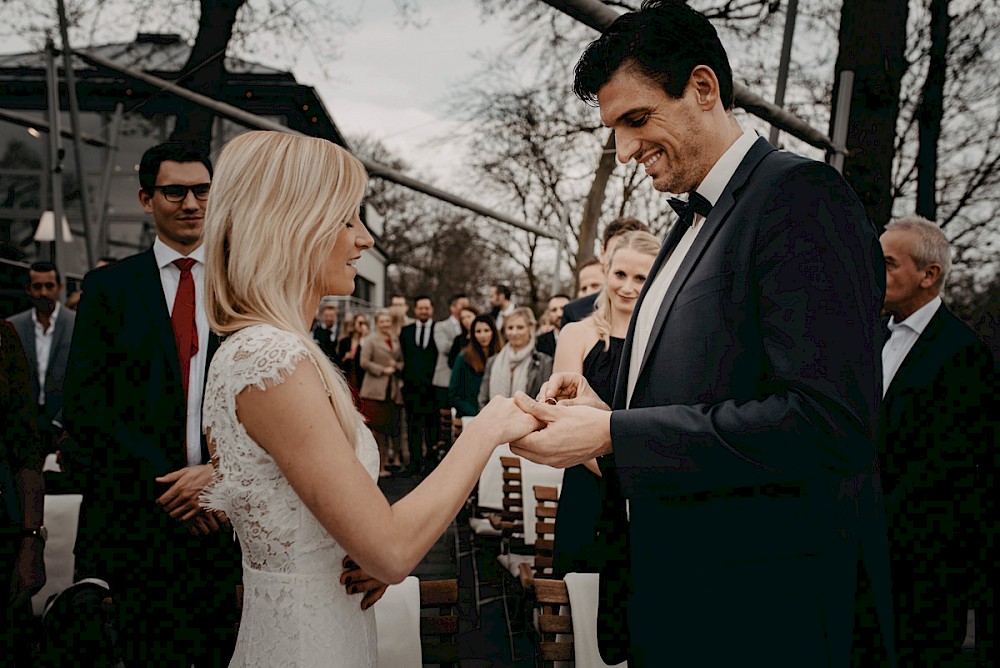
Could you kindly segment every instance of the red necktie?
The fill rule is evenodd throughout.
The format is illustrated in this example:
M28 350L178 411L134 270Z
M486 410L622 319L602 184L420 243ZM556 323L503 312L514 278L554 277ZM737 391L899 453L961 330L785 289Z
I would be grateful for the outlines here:
M188 393L191 359L197 354L199 346L195 313L195 287L191 269L197 260L183 257L172 262L181 270L180 280L171 316L172 323L179 359L185 399Z

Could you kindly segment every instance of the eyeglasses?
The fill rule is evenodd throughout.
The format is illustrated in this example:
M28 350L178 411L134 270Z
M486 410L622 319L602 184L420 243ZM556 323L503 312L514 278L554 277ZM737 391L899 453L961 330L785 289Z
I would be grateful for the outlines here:
M154 186L150 189L154 191L159 190L162 194L165 200L172 203L180 203L186 198L189 191L193 193L196 199L200 201L206 201L208 197L211 183L203 183L188 186L186 185L162 185Z

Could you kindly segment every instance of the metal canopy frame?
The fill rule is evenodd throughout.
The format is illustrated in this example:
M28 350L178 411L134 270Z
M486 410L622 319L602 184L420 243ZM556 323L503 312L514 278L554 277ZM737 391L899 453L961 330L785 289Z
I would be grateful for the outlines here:
M73 50L73 54L92 65L111 70L128 77L145 83L209 109L224 117L251 128L276 131L302 136L308 135L234 106L197 93L154 75L121 65L109 59L85 51ZM513 218L408 176L392 168L370 160L359 158L370 174L473 212L545 238L559 240L559 236L554 233Z

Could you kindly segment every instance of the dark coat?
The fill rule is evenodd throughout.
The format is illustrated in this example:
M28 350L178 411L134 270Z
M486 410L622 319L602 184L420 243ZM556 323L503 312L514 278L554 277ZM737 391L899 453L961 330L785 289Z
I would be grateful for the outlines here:
M913 661L944 666L960 661L954 644L965 636L967 607L977 608L977 644L994 643L986 618L995 616L994 558L986 553L987 546L995 541L996 419L999 413L992 354L973 332L942 304L909 351L887 389L880 412L879 450L882 461L893 579L901 666Z
M402 372L403 386L403 395L409 415L437 413L438 408L432 383L439 353L434 336L438 324L428 319L431 328L426 349L417 346L416 335L417 324L415 322L401 328L400 341L405 366Z
M81 449L76 463L90 493L85 494L75 552L79 576L97 576L109 581L123 614L123 637L139 651L176 652L186 657L231 647L232 595L240 576L239 551L230 531L195 537L154 502L167 488L153 478L185 467L186 403L173 331L154 254L150 250L91 272L85 277L67 373L64 424ZM149 636L129 624L135 618L144 618ZM218 337L209 336L209 362L220 344ZM193 638L204 638L202 653ZM203 462L209 462L203 437ZM185 638L186 628L196 635Z
M566 324L579 321L593 314L598 293L594 293L567 303L564 307L560 327L564 327Z
M62 307L55 323L45 382L45 402L44 421L47 426L62 408L65 377L77 313ZM32 398L37 402L39 391L38 363L35 342L35 328L32 316L32 308L10 317L9 321L15 328L23 344L28 361L30 374L30 390Z
M877 235L856 195L834 168L775 149L758 138L720 196L671 283L654 322L629 410L625 406L635 318L626 340L610 424L615 478L630 503L629 564L634 586L627 597L633 666L698 665L844 666L849 660L853 598L860 544L858 487L871 487L881 368L878 328L885 276ZM637 306L638 312L650 283L685 231L676 225L667 236ZM604 574L613 583L618 573L609 568Z

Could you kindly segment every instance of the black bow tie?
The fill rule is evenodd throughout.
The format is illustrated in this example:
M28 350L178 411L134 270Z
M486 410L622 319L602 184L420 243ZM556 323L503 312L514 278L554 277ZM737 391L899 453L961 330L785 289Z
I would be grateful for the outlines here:
M698 214L707 219L713 205L703 196L696 192L691 192L687 201L682 200L678 198L671 198L667 201L678 215L680 222L689 227L694 223L694 214Z

